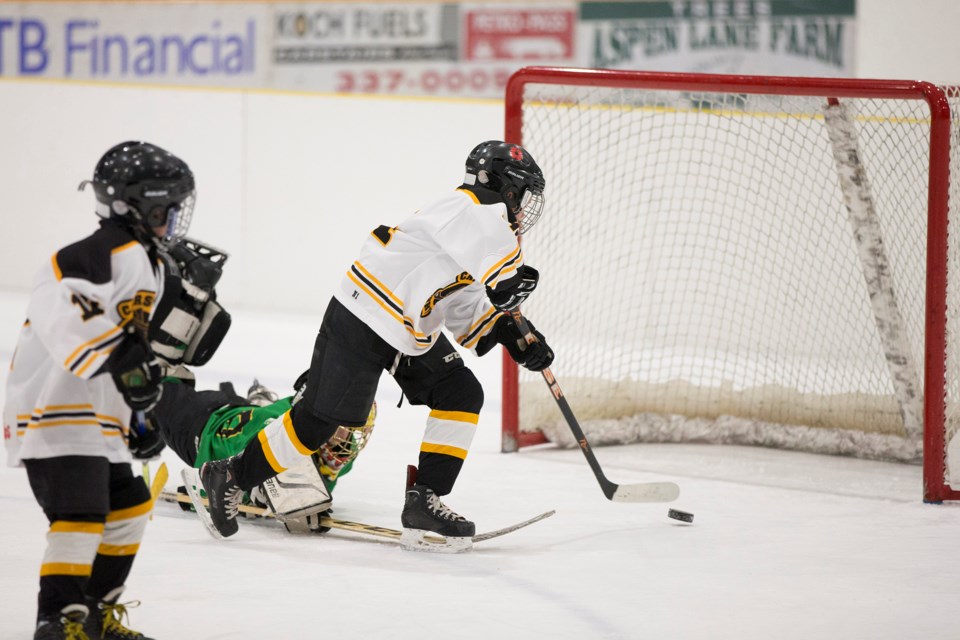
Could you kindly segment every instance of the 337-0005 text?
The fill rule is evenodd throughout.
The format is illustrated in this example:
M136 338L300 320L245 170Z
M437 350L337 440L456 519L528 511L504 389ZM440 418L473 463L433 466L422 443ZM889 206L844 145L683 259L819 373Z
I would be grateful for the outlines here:
M343 93L420 93L431 94L436 93L491 96L497 95L503 91L512 72L511 68L497 69L428 69L412 71L398 69L351 71L339 71L336 75L335 91Z

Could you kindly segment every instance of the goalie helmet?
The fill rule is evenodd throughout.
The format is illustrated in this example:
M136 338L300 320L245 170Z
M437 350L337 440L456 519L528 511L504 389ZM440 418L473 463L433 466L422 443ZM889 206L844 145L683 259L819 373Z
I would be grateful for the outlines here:
M375 401L371 407L366 423L359 427L353 427L339 426L333 436L319 448L317 452L312 455L314 462L330 489L334 487L339 474L356 458L368 442L375 425L377 412L377 406Z
M545 185L543 173L531 155L521 146L496 140L482 142L472 150L467 158L465 184L470 185L478 184L498 192L507 206L510 223L519 234L523 234L535 224L541 215L544 203L543 193Z
M88 184L92 184L97 201L96 211L101 217L115 219L127 224L142 243L158 240L168 245L185 236L190 224L196 195L194 177L186 163L166 150L147 142L127 141L114 146L105 153L96 165L92 180L81 182L81 190Z

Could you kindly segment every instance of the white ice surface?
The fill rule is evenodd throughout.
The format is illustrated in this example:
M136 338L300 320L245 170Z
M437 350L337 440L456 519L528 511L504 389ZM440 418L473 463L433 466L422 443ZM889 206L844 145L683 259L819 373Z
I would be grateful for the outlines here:
M476 440L449 504L488 531L555 507L558 515L522 531L478 545L472 552L455 556L402 552L395 545L333 533L320 537L296 537L266 526L244 524L236 537L217 543L193 517L170 505L160 504L148 529L125 595L143 603L132 611L132 626L160 639L277 638L423 638L680 639L960 639L959 505L922 505L920 467L748 448L693 445L640 445L596 450L608 477L621 483L671 479L681 485L681 498L671 505L695 513L693 526L667 519L667 505L614 504L604 498L580 452L543 448L510 455L499 454L499 366L497 357L465 359L483 380L488 397ZM380 417L368 448L334 493L336 516L392 527L399 526L405 464L415 463L426 411L419 407L396 408L400 391L385 377L379 392ZM31 638L38 574L47 522L30 494L24 470L0 467L0 639ZM234 310L234 331L200 378L202 386L230 378L243 389L255 375L275 387L287 386L307 365L319 318L283 318ZM5 372L26 299L0 297L0 366ZM178 462L166 451L163 457L177 478Z

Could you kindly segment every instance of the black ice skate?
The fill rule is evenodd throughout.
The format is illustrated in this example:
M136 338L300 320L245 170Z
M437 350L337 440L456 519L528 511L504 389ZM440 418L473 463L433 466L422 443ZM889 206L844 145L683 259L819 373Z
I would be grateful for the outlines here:
M221 536L228 537L237 533L239 527L236 519L243 492L237 484L233 467L234 462L240 456L235 456L221 460L215 460L204 463L199 472L200 480L209 502L209 513L214 526Z
M90 612L84 625L85 632L90 640L153 640L134 630L127 628L124 623L128 620L127 606L132 607L139 606L139 600L122 604L117 601L125 588L121 586L110 591L101 602L88 597L87 604Z
M38 621L33 640L87 640L88 636L84 630L84 623L88 614L87 606L76 604L65 606L60 612L54 614L41 616Z
M405 503L401 518L403 529L401 545L404 549L446 552L460 552L472 548L472 537L476 532L475 524L461 516L443 504L433 490L423 485L409 483L405 495Z
M247 393L247 401L253 405L262 407L273 403L279 400L279 396L275 392L263 385L255 378Z

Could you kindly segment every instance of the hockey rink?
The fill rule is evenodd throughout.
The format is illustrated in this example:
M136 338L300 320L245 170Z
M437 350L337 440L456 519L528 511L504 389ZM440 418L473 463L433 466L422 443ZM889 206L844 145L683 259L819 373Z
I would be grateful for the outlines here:
M609 478L618 483L670 480L681 485L681 499L669 505L617 504L606 501L580 452L546 447L509 455L499 453L499 359L465 357L486 386L487 399L478 434L456 489L445 502L477 523L478 532L499 528L554 508L556 516L507 536L477 544L469 554L443 555L401 551L395 544L344 532L295 537L275 525L242 523L239 535L215 542L194 516L164 502L157 506L123 600L140 600L141 606L132 610L131 626L159 639L280 638L440 638L665 639L958 638L960 629L955 610L960 594L960 560L955 549L960 527L960 505L923 505L920 467L759 449L702 445L636 445L595 451ZM401 394L391 379L384 377L378 396L379 417L369 445L333 494L335 516L398 529L406 464L416 462L426 409L397 404ZM287 317L233 310L234 326L219 353L198 376L201 387L229 379L243 392L255 375L282 393L307 365L319 317ZM45 519L32 498L23 469L0 468L2 570L0 576L0 639L31 638L35 612L36 580L44 547ZM6 372L26 303L26 296L0 296L0 364ZM666 518L668 505L696 514L692 526ZM181 465L165 450L173 489Z

